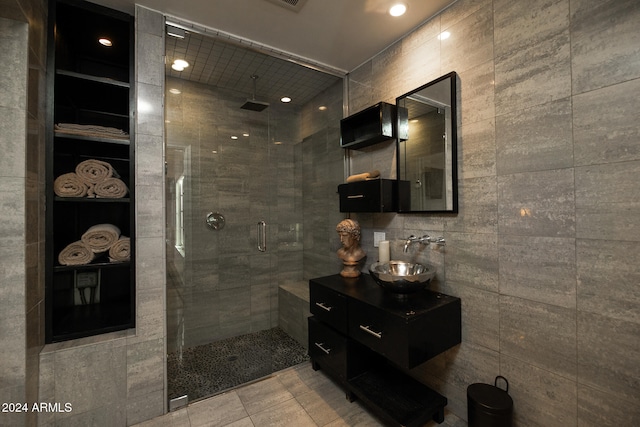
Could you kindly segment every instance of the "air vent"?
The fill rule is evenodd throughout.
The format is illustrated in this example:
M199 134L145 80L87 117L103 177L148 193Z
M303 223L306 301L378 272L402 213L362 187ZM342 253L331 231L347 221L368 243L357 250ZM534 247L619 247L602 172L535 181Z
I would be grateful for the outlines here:
M302 8L306 2L308 0L266 0L272 3L280 6L284 8L295 12L299 12Z

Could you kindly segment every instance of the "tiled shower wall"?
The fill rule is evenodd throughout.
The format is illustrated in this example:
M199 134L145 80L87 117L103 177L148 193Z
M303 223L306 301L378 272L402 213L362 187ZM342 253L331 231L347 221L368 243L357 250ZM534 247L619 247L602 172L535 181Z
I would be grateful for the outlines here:
M640 135L638 121L640 106L640 3L635 0L533 0L461 0L350 74L350 110L354 112L380 101L396 102L394 98L453 70L459 74L459 194L460 210L458 215L358 215L364 230L363 241L367 250L374 253L371 232L386 230L388 239L417 234L444 235L448 244L443 248L428 248L439 271L435 288L462 298L463 344L414 370L414 374L441 391L449 400L448 409L466 420L466 387L473 382L492 383L497 374L508 378L518 426L619 426L640 424L640 212ZM394 169L393 148L382 144L367 151L352 153L352 174L375 168L392 175ZM449 31L452 37L438 41L438 33Z

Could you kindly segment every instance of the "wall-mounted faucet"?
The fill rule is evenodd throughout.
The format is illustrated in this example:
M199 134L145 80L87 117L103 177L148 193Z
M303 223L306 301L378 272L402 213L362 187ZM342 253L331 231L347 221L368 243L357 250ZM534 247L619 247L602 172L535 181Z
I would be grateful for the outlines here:
M433 243L439 245L445 245L445 241L444 237L431 238L429 235L423 235L422 237L418 237L411 235L406 239L405 244L403 250L406 253L410 244L416 242L421 244L426 245Z

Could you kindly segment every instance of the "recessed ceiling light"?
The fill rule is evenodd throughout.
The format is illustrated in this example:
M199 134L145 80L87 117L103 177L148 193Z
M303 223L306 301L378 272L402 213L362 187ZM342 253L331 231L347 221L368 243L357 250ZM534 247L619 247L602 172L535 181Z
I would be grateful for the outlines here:
M389 10L389 14L392 16L396 17L401 16L406 12L407 8L405 4L401 3L397 3L392 6Z
M318 110L323 111L327 110L327 107L323 105L323 106L318 107Z
M98 42L102 45L106 47L110 47L112 46L112 42L110 39L102 37L103 38L99 38Z
M274 145L282 145L282 142L280 141L274 141Z
M231 137L232 140L237 140L238 138L238 137L234 135L232 136Z
M189 64L187 61L180 59L178 59L174 61L171 68L177 71L183 71L187 66L188 68Z
M245 133L242 134L244 138L245 137L249 137L250 135L250 134L245 132Z
M449 31L445 31L438 35L438 39L440 40L444 40L450 37L451 33Z
M172 88L168 91L172 94L181 94L181 91L180 90L175 88Z
M286 96L285 96L280 99L282 103L287 103L291 102L292 99L290 97Z

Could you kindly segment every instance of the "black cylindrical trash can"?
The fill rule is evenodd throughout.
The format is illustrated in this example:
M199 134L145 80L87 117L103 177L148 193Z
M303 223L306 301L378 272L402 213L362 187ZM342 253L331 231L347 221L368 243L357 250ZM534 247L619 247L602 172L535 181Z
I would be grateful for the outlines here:
M508 382L503 376L496 377L494 385L479 383L475 383L468 386L467 391L468 417L468 427L512 427L513 401L508 392ZM506 390L503 390L497 386L498 379L503 379L506 385Z

